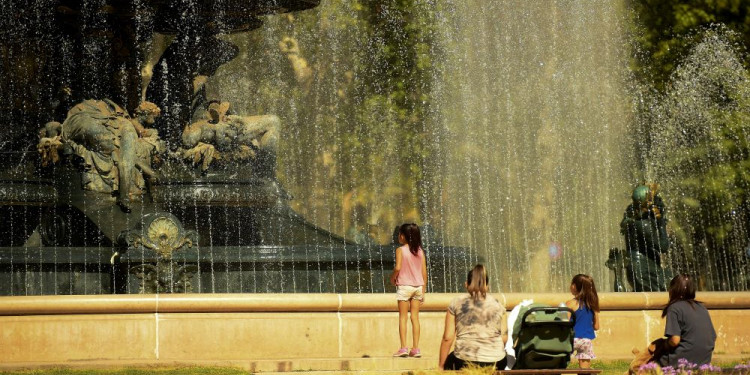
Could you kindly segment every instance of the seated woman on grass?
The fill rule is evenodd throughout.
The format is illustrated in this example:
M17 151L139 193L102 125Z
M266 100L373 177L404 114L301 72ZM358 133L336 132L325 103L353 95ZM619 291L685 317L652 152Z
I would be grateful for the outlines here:
M475 266L467 275L466 287L469 294L461 295L453 299L449 306L446 314L444 331L439 354L439 370L458 370L471 364L483 367L493 367L497 369L504 369L506 364L506 354L504 350L504 343L507 339L507 325L504 320L506 309L498 300L488 294L488 276L484 266L480 264ZM455 340L455 350L450 352L451 347Z
M662 318L666 318L665 336L663 352L660 357L654 360L662 366L671 366L677 369L680 358L696 365L710 364L717 336L707 310L701 302L695 300L695 287L692 277L686 274L676 275L671 281L669 288L669 301L662 313Z

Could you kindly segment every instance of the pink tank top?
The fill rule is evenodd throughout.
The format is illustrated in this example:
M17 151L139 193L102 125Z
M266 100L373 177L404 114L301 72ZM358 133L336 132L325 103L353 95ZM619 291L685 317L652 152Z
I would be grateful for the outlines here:
M422 274L422 263L424 255L422 248L419 249L416 255L412 254L409 250L408 244L401 247L402 262L400 271L397 277L396 283L397 285L412 286L423 286L425 283Z

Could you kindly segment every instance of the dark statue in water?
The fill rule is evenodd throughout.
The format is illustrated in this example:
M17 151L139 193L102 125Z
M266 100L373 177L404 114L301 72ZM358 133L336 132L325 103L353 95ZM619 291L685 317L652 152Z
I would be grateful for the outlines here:
M124 211L129 212L132 198L145 193L147 179L157 181L157 174L152 167L164 159L186 160L206 174L214 161L225 164L233 163L239 166L251 164L257 178L273 178L275 170L276 147L280 124L278 117L272 115L244 116L228 114L229 103L211 102L198 120L186 126L181 135L182 144L173 152L168 152L155 129L145 128L143 124L152 126L161 112L157 106L149 102L144 102L135 110L136 117L131 117L122 107L108 99L83 101L69 110L66 120L62 124L52 121L48 123L39 132L40 139L37 148L45 166L59 162L60 155L77 159L80 166L81 188L85 190L113 194L116 198L116 202Z
M229 162L252 162L259 177L274 178L276 159L276 148L280 127L280 120L276 115L242 116L228 113L231 105L227 102L220 102L214 101L209 104L202 116L196 116L197 120L188 125L181 134L182 144L175 153L182 158L191 161L194 166L200 164L201 171L206 172L214 160Z
M670 243L667 233L666 226L667 222L665 205L662 199L658 194L658 185L640 185L633 190L632 202L626 209L620 225L621 231L625 238L626 251L629 258L627 265L627 277L636 292L665 291L668 283L672 276L668 270L662 267L661 256L669 250Z

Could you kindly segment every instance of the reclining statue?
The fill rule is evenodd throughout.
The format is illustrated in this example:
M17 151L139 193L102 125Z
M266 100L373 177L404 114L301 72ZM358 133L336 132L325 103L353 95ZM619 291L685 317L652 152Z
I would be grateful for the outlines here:
M160 113L160 109L152 103L144 102L135 111L136 118L132 118L124 109L110 100L85 100L69 110L66 120L61 124L52 122L45 125L40 134L41 138L38 147L43 158L42 163L56 162L58 158L57 149L63 149L65 154L74 154L82 160L82 189L113 194L117 197L117 203L127 212L132 196L144 193L146 178L155 178L156 174L152 168L152 163L163 149L161 142L155 129L144 128L144 125L151 125Z
M182 133L182 147L178 152L182 157L189 160L196 166L199 162L204 173L215 160L229 162L253 161L254 170L258 177L273 177L276 163L276 149L280 126L280 119L274 115L241 116L228 113L230 104L226 102L212 101L204 113L197 115L198 120L188 125Z

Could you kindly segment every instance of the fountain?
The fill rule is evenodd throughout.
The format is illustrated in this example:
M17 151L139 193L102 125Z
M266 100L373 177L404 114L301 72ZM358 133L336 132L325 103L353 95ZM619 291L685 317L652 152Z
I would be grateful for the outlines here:
M659 183L671 248L659 255L661 271L697 273L702 281L699 299L709 307L719 338L716 349L728 361L742 361L748 346L748 291L747 190L741 179L700 180L716 194L700 196L694 178L721 165L743 166L747 158L747 75L733 46L722 38L708 37L681 66L665 95L634 89L628 66L627 1L581 1L453 0L404 2L327 0L9 0L0 2L0 171L0 334L4 339L0 362L3 368L222 365L257 371L421 371L434 367L445 318L445 307L462 287L466 271L476 262L486 263L492 281L491 292L510 309L528 298L551 305L567 299L569 278L576 273L591 273L601 294L603 324L596 351L603 358L621 358L660 334L666 292L623 293L638 264L620 229L629 232L633 188L643 183ZM397 337L393 299L387 277L393 266L393 227L413 220L423 228L428 265L428 297L420 312L425 358L406 361L389 360ZM736 148L710 148L725 135Z
M424 227L430 274L428 289L439 292L460 291L464 273L474 262L485 262L493 276L493 289L512 293L563 291L574 273L592 274L603 290L626 291L624 268L631 266L619 226L635 185L659 181L675 234L661 264L670 270L706 272L705 290L747 290L747 256L735 250L746 248L746 205L726 210L713 221L739 228L722 236L702 236L689 215L691 190L668 168L669 147L659 142L681 131L671 123L659 123L645 117L670 118L635 105L629 72L625 1L599 4L446 1L439 4L383 5L364 13L356 3L318 0L202 1L37 0L26 6L12 2L2 6L2 117L11 127L0 133L0 218L8 224L0 230L0 295L135 293L228 292L385 292L393 259L392 228L405 221L416 221ZM693 267L708 247L717 248L710 270ZM726 201L712 196L703 206L720 206ZM643 139L636 137L646 122L654 124ZM737 275L721 279L728 269ZM671 113L667 104L655 108Z
M748 124L750 85L747 69L743 65L743 49L733 42L738 36L721 25L714 25L695 36L689 53L674 70L670 78L670 86L663 95L653 100L650 108L642 111L642 120L649 121L652 130L642 146L646 158L643 163L647 179L660 179L669 189L664 189L664 198L673 203L670 209L673 250L666 257L672 270L699 275L700 286L707 290L741 291L750 288L750 254L748 250L748 209L747 186Z
M9 74L4 88L12 89L22 82L38 95L28 108L14 102L8 121L19 124L18 131L3 134L3 170L0 192L2 218L7 221L0 244L2 295L65 294L225 292L384 292L393 261L393 246L354 242L310 223L289 206L290 196L276 178L277 143L282 131L278 115L245 115L221 97L221 92L207 92L206 83L220 67L237 56L240 48L218 36L246 33L261 26L263 15L297 12L318 6L318 0L285 1L160 3L41 1L32 6L4 9L4 14L15 14L36 26L5 23L6 35L21 27L20 36L5 43L5 63L18 57L24 64ZM432 274L441 276L429 282L434 290L448 290L459 284L445 267L447 257L461 259L461 251L429 241ZM280 48L296 69L304 68L304 61L294 57L296 40L287 38ZM36 151L28 150L29 135L39 134ZM38 132L31 130L35 122L45 125Z

